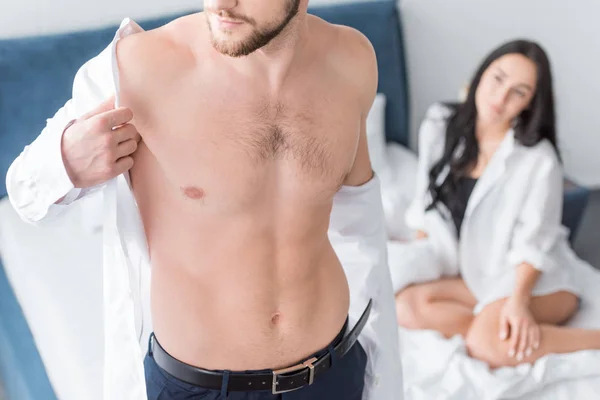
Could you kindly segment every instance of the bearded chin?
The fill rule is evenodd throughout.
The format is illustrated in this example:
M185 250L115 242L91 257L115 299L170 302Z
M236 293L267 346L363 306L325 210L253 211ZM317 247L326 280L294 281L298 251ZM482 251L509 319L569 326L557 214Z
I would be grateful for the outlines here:
M212 34L212 45L218 52L231 57L241 57L246 56L267 45L276 36L261 34L257 32L253 32L251 36L243 40L236 41L230 40L219 40Z
M222 39L221 40L216 37L209 20L207 19L213 47L219 52L230 57L241 57L246 56L267 45L283 31L297 14L299 10L299 0L290 0L286 12L286 16L280 24L272 28L261 30L255 29L247 38L237 41Z

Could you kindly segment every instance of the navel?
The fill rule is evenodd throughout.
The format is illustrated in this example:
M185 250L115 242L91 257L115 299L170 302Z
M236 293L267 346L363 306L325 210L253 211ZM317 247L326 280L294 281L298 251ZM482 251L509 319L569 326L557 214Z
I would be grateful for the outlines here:
M271 321L272 325L276 326L277 325L279 324L281 317L279 313L276 313L272 316Z
M185 196L191 199L198 200L203 199L205 196L205 192L200 188L193 186L188 186L180 188Z

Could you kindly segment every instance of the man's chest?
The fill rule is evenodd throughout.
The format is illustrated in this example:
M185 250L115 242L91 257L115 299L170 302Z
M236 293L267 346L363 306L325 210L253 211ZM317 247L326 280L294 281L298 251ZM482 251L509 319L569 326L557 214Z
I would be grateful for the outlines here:
M327 198L337 190L352 167L361 126L361 116L356 102L345 93L310 90L299 90L275 100L256 93L241 93L227 85L221 90L215 89L202 96L186 88L164 92L163 96L144 101L142 113L137 114L134 106L135 122L144 140L136 165L140 175L151 175L160 171L166 180L185 193L193 193L195 189L221 194L217 197L255 198L257 192L269 186L284 185L287 192L308 195L324 194Z

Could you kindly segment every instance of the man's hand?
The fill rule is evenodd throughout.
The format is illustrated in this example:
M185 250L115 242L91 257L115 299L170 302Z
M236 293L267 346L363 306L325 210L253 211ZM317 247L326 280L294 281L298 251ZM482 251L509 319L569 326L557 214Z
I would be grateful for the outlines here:
M114 109L114 97L111 97L95 109L80 118L64 132L61 145L63 161L68 175L75 187L80 188L86 188L101 184L129 170L133 165L131 154L135 152L140 138L139 134L133 125L128 123L133 117L131 110L127 108Z

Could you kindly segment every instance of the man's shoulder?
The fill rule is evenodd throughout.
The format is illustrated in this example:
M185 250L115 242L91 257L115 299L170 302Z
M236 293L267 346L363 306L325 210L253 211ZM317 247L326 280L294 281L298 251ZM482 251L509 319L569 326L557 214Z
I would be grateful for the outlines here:
M178 18L164 25L157 28L132 34L120 39L117 45L117 59L120 71L125 74L140 74L141 79L144 72L153 73L160 71L167 72L170 68L175 68L189 60L191 52L190 45L193 37L194 41L203 30L197 29L194 36L190 38L190 25L200 17L197 13Z
M371 43L363 33L354 28L348 26L332 24L328 22L318 19L318 29L315 29L315 35L316 39L323 48L326 55L326 59L330 61L329 65L335 70L335 74L343 79L348 84L356 84L358 89L361 93L365 93L367 103L372 102L377 85L378 76L377 69L377 61L375 51Z
M348 26L340 25L333 25L333 27L338 33L340 47L340 50L344 51L348 56L353 57L357 56L366 58L369 61L375 57L375 51L370 41L363 33L356 29Z
M364 101L364 110L370 110L376 94L378 85L378 69L376 53L371 43L363 33L351 27L339 25L333 26L338 32L337 47L339 62L339 68L344 70L350 80L355 81L361 97Z
M313 20L315 39L319 41L324 46L328 47L328 51L339 57L345 59L350 58L355 62L368 64L375 59L375 51L370 41L363 33L356 29L348 26L329 23L317 17L313 16Z

